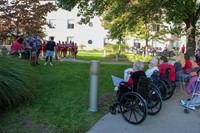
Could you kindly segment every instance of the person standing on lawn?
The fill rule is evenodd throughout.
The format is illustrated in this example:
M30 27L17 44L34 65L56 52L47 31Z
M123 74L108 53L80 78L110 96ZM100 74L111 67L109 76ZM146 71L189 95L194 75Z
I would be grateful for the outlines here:
M185 53L185 45L183 45L181 49L181 52L184 53Z
M78 48L77 43L75 43L74 48L74 59L76 59L78 51Z
M37 42L36 41L37 37L36 36L32 36L30 44L31 48L31 55L30 60L32 65L35 66L36 66L37 56L37 50L38 52L37 46Z
M17 57L21 54L18 54L22 51L23 47L22 45L23 41L23 39L21 36L18 40L12 43L11 48L9 54L10 55L12 55L13 57Z
M51 67L53 64L52 63L52 59L54 52L54 48L56 45L56 43L54 41L54 37L50 37L50 41L47 42L46 47L46 51L47 49L46 54L46 61L44 65L47 65L48 57L50 57L50 63Z

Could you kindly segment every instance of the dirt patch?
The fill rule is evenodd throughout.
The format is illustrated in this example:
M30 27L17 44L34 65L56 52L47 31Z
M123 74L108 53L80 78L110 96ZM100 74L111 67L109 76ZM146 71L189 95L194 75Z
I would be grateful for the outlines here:
M100 97L99 100L99 105L100 109L105 110L104 114L105 112L105 114L109 112L108 111L109 107L113 105L115 98L116 95L115 92L107 92L105 95Z

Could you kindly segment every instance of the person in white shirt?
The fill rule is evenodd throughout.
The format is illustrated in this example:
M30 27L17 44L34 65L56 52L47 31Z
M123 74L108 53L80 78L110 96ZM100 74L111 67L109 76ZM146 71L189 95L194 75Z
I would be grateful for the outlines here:
M128 81L129 77L131 76L130 73L131 72L133 72L133 68L129 68L125 70L124 71L124 81Z
M145 73L147 77L151 77L151 76L155 70L159 71L158 66L157 68L158 63L158 59L154 58L152 58L149 63L149 68Z

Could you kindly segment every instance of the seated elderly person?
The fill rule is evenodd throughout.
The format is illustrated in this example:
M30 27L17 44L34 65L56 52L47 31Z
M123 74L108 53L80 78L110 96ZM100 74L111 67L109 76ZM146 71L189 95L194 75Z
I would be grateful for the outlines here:
M133 72L133 68L127 68L129 69L125 69L124 72L124 81L128 81L128 80L130 76L130 72Z
M155 58L152 58L149 63L149 68L145 73L147 77L151 77L151 76L155 70L159 71L158 66L157 68L158 62L159 61Z
M129 82L132 86L133 84L133 90L136 90L137 89L137 85L140 77L142 76L146 77L146 75L144 71L143 72L144 65L141 61L137 61L133 63L133 72L130 72L130 76L128 80L128 84ZM116 89L114 90L118 91L120 88L119 86L114 88Z
M198 67L198 63L197 65L196 60L194 56L191 56L190 59L191 64L192 64L191 68L195 68ZM191 72L189 73L190 77L196 76L197 74L197 72Z
M167 79L168 77L170 81L175 81L175 69L173 65L168 63L168 61L167 57L163 56L161 56L160 59L160 65L158 65L158 66L160 73L160 78L167 78L164 76L168 76ZM169 67L170 72L169 75L166 75L166 71Z
M184 55L185 59L185 66L183 68L183 72L184 74L188 74L190 73L186 72L186 69L191 68L192 68L192 64L190 60L190 58L188 54L189 53L185 53Z
M184 79L185 81L187 79L188 81L189 75L183 74L182 71L183 73L183 68L185 65L185 58L183 53L178 53L176 56L176 60L174 64L175 72L175 81L178 82L179 82L180 78L180 77Z

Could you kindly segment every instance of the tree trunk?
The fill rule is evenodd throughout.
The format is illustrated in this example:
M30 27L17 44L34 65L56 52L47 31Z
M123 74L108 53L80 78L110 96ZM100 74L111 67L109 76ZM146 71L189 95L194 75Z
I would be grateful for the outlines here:
M188 56L193 56L196 48L195 34L196 30L195 27L190 24L191 25L187 25L186 33L186 37L187 49L187 53L190 55Z
M146 39L145 42L146 42L144 52L144 56L148 55L147 54L148 48L148 39Z
M118 53L120 56L121 52L121 41L120 41L118 49Z

